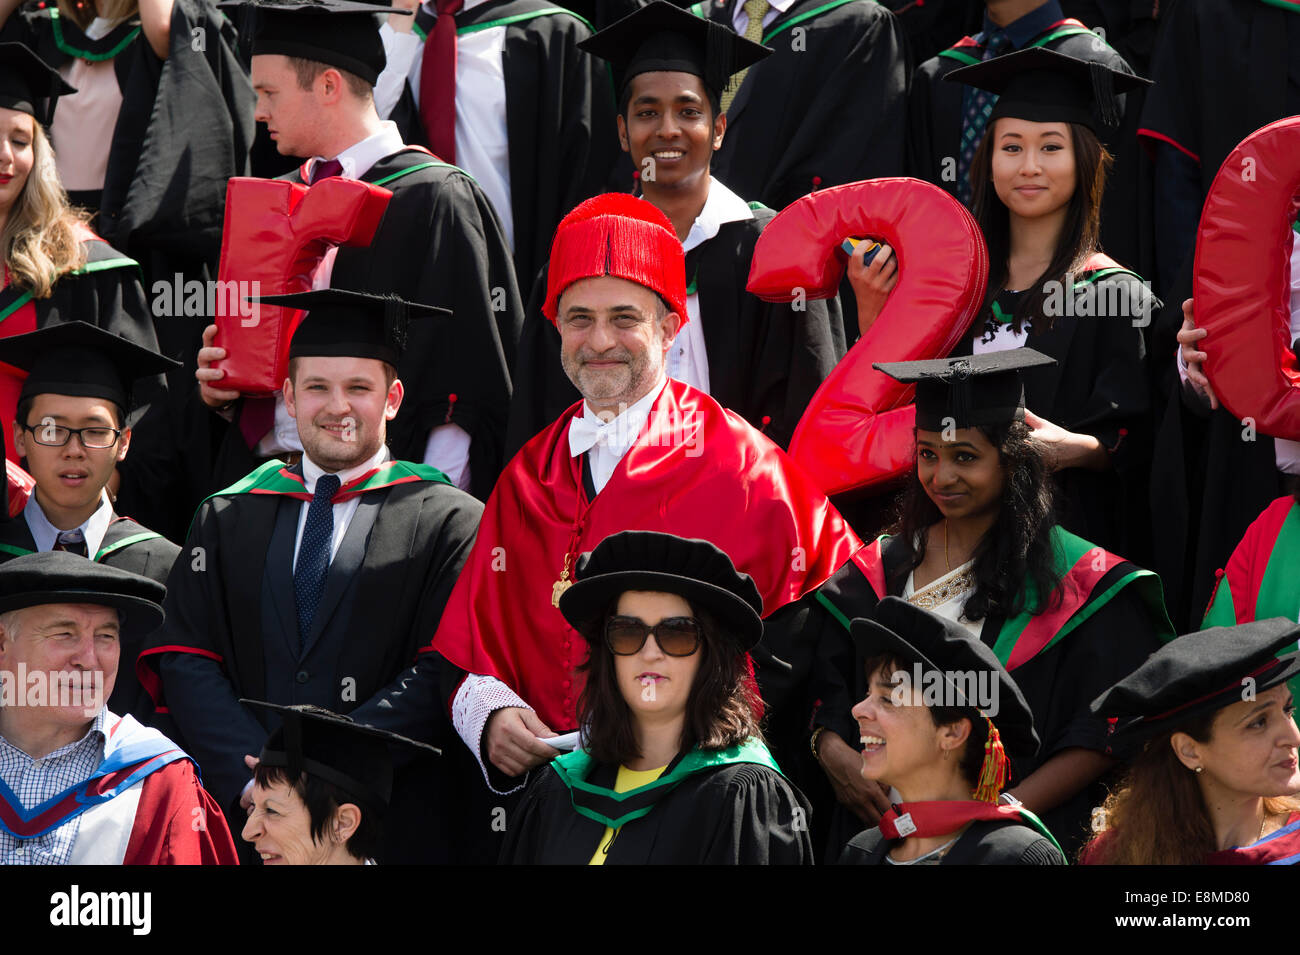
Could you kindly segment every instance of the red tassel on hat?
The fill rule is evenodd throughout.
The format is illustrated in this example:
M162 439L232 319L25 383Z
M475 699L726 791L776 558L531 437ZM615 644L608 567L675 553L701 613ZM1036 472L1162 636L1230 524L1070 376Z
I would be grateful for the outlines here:
M975 800L991 803L996 803L1003 788L1009 779L1010 771L1009 761L997 729L989 719L985 717L988 727L988 735L985 745L985 754L976 788L973 794Z
M661 295L684 324L687 320L684 254L671 222L663 213L649 202L626 194L608 193L585 201L570 212L559 224L551 251L544 313L554 324L557 320L558 301L562 292L576 281L590 277L613 276L637 283Z

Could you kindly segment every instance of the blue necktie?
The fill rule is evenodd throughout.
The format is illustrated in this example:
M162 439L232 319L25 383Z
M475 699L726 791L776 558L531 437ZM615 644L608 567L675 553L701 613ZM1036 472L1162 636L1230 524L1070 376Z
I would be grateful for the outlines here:
M294 585L300 642L300 646L305 645L324 587L328 569L333 527L332 500L340 486L339 477L327 473L317 480L313 497L309 507L294 572Z
M973 194L969 173L974 154L982 138L989 117L998 97L993 93L966 85L963 90L963 107L962 126L957 175L957 196L964 204L970 206ZM986 61L1000 55L1009 44L1007 35L998 29L989 37L982 58Z

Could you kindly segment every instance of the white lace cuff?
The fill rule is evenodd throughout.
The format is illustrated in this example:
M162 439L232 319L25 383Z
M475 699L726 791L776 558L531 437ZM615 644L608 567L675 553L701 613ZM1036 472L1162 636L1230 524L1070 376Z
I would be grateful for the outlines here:
M495 677L475 674L469 674L455 693L451 707L453 725L479 764L489 789L502 796L521 789L526 781L527 775L510 789L500 790L493 785L492 775L483 756L482 737L486 723L491 714L497 710L509 707L532 709L504 683ZM509 779L498 772L499 777Z

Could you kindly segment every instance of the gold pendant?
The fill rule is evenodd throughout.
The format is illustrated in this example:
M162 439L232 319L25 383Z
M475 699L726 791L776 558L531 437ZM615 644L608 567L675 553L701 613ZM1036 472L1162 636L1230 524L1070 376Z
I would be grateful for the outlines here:
M552 605L558 609L561 596L564 592L572 586L572 581L562 579L557 581L553 584L552 599Z

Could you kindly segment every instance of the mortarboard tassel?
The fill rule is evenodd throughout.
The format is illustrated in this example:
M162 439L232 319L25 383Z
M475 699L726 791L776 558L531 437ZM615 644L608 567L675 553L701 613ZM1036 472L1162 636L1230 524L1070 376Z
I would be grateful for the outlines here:
M1112 128L1117 127L1120 122L1120 111L1119 102L1114 90L1114 85L1111 70L1100 62L1090 60L1089 69L1093 92L1100 118L1105 125Z
M396 349L399 354L404 351L407 343L407 335L409 320L409 314L405 302L398 296L387 296L385 303L385 340Z
M971 415L972 398L970 381L971 377L969 364L963 360L953 363L950 378L950 408L956 429L968 427Z
M975 800L991 803L996 803L1009 778L1009 761L997 729L988 717L985 717L988 727L988 735L985 745L985 754L977 784L973 794Z
M705 48L705 75L706 86L712 90L722 90L727 86L734 71L734 55L735 33L727 27L712 21L705 21L707 26Z

